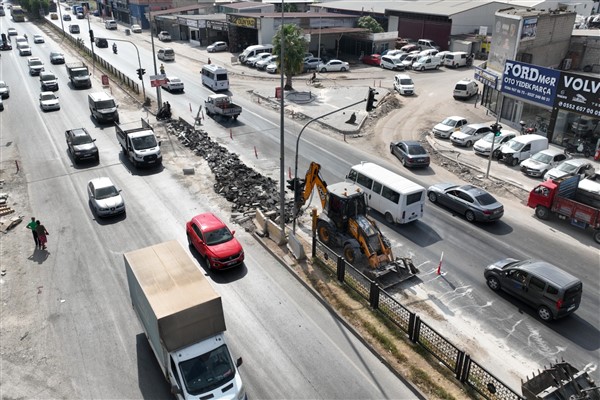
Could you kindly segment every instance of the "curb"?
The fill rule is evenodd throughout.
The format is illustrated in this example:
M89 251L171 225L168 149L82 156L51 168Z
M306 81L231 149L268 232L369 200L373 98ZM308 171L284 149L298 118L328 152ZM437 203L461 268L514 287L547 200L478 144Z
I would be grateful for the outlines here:
M294 278L316 299L327 309L329 313L342 323L346 329L347 329L383 364L403 383L415 394L416 398L423 400L428 398L421 392L419 388L396 371L389 362L388 362L361 336L359 332L355 330L353 326L348 323L344 317L337 313L337 312L323 297L296 274L296 272L286 263L284 259L274 252L266 245L264 240L255 231L251 234L257 242L273 257L277 260L277 262L287 269Z

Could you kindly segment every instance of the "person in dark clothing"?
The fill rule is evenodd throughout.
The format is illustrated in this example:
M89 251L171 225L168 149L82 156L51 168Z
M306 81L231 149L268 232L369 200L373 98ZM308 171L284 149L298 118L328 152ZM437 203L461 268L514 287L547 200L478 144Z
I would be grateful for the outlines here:
M45 227L41 224L40 220L36 220L37 225L36 230L38 238L39 243L39 247L45 250L46 249L47 237L49 234Z

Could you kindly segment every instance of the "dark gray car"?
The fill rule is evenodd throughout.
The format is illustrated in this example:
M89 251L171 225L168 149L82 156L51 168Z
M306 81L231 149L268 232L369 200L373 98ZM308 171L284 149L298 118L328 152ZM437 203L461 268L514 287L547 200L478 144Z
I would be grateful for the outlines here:
M521 261L511 258L507 258L487 266L484 273L488 286L493 290L502 290L536 308L539 318L546 321L566 316L576 311L579 307L582 295L582 284L579 279L554 265L540 260L525 260Z
M92 160L99 163L99 153L96 144L94 143L96 139L93 140L85 128L78 128L65 131L65 137L69 152L72 156L75 164L83 160Z
M463 216L470 222L480 221L487 222L499 220L503 215L503 205L499 202L490 194L486 191L473 185L464 185L460 186L452 183L439 183L429 187L427 193L429 200L434 203L438 203L445 206Z
M428 153L418 141L399 141L390 143L390 152L399 159L405 167L428 167L430 164L430 157Z

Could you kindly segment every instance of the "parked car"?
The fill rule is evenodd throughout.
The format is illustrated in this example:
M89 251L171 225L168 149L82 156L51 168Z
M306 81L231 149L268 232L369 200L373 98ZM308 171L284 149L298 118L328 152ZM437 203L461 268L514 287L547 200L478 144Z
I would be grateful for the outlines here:
M430 164L430 157L428 153L418 141L398 141L390 143L390 152L399 159L405 167L428 167Z
M65 61L63 53L52 51L50 54L50 58L51 64L63 64L66 62Z
M63 21L71 21L72 19L70 14L63 14L63 18L62 16Z
M428 48L422 50L418 53L419 57L434 56L438 56L436 55L440 52L437 49L433 48Z
M20 45L18 49L19 51L19 55L22 56L31 56L32 54L31 49L29 45L25 44L26 45Z
M403 58L399 55L386 55L381 57L381 59L380 66L385 69L395 70L398 71L403 71L405 70L405 66L402 62Z
M8 36L17 36L17 34L18 34L16 29L11 27L12 28L8 28L7 31Z
M543 177L548 171L567 159L567 157L562 150L551 148L543 150L535 154L531 157L525 160L520 163L520 168L523 173L529 176L536 177Z
M58 20L58 15L56 13L52 13L50 14L51 20Z
M136 24L132 24L130 30L134 33L142 33L142 29L140 25Z
M158 39L162 41L167 42L172 40L170 33L166 31L160 31L158 35Z
M268 65L265 70L269 73L272 74L274 74L278 72L279 70L277 64L278 63L273 62Z
M65 133L65 137L67 145L67 150L73 158L74 163L77 164L84 160L92 160L99 163L99 152L95 143L96 139L93 140L85 128L69 129Z
M511 258L507 258L487 266L483 272L488 286L495 291L502 290L532 306L537 310L538 317L544 321L549 321L569 315L576 311L580 305L582 294L582 283L578 278L550 263L540 260L518 260Z
M0 111L3 111L4 109L4 104L2 99L0 97Z
M165 79L164 83L161 84L162 88L170 92L184 92L184 83L180 80L182 79L172 76L167 76Z
M468 222L473 222L477 221L488 222L499 220L502 217L504 212L503 205L499 202L488 192L478 187L469 184L460 186L452 183L440 183L430 186L427 190L428 199L433 203L438 203L461 215L464 215Z
M577 135L583 136L587 136L591 134L598 125L598 121L586 116L581 116L571 123L571 132Z
M453 92L453 97L456 99L467 99L478 94L478 85L474 80L470 79L463 79L456 83Z
M246 60L245 64L250 67L255 67L257 62L263 60L264 60L272 56L272 54L268 52L264 52L260 53L255 56L251 57Z
M460 130L462 126L467 124L466 118L458 116L453 116L445 118L441 123L436 124L433 128L432 131L435 137L445 138L449 138L453 132Z
M442 65L445 65L445 59L447 55L451 53L450 51L441 51L436 54L436 56L437 56L441 59L442 63Z
M416 54L408 54L402 58L402 64L404 65L405 69L411 69L413 64L413 63L417 61L418 57Z
M43 36L39 34L35 34L34 36L33 34L33 42L37 44L40 43L44 43L45 41Z
M39 98L40 108L44 111L60 110L60 105L57 97L51 90L46 92L41 92Z
M461 146L470 147L477 141L492 131L489 125L485 124L469 124L467 125L463 125L459 131L456 131L451 134L450 139L453 144Z
M395 50L390 50L386 52L385 51L383 55L382 53L382 57L384 55L389 56L391 57L400 55L405 53L401 50L399 49L393 49Z
M111 216L121 214L126 212L125 203L120 191L107 176L93 179L88 182L87 189L89 201L93 210L97 216L102 217Z
M569 176L580 175L582 179L586 177L595 177L596 171L592 162L584 158L573 159L565 160L556 167L549 170L544 176L544 180L556 179Z
M29 74L32 76L38 76L43 70L44 72L44 65L42 61L37 57L29 57L28 60L28 64Z
M503 129L498 137L492 132L489 133L475 143L473 147L474 152L479 155L485 156L489 156L491 150L493 145L493 152L492 157L497 158L500 150L499 150L502 145L517 136L516 132L505 129Z
M372 55L367 55L363 56L361 60L363 64L378 66L381 64L381 55L379 54L370 54Z
M268 65L272 63L277 62L276 61L278 57L277 55L272 55L269 57L267 57L263 59L256 62L255 67L259 70L265 70Z
M239 266L243 264L245 255L242 247L238 240L234 237L236 231L231 231L218 217L211 213L205 213L194 216L190 221L186 223L186 233L189 246L195 249L204 260L208 268L212 270L222 270Z
M303 62L303 68L304 72L306 72L312 70L316 70L319 64L320 64L324 61L321 58L311 57L307 58L305 58Z
M43 71L39 73L40 79L41 91L55 91L59 90L58 79L55 74L49 71Z
M438 69L441 65L441 58L434 56L422 56L416 55L419 57L412 65L412 69L416 71L421 71L434 69Z
M414 43L410 43L412 44L408 44L401 47L400 49L402 52L409 53L413 51L418 50L420 51L420 49L418 45Z
M5 99L10 97L10 89L9 85L7 85L5 81L0 81L0 97L1 99Z
M440 48L433 40L429 39L420 39L417 41L417 45L421 50L430 49L440 50Z
M341 60L340 60L335 59L331 60L326 63L321 63L317 66L317 70L322 73L327 72L332 72L337 71L342 72L349 71L350 67L348 62L341 61Z
M218 52L227 51L228 49L228 45L226 42L222 41L217 41L208 46L207 47L207 51L211 53L214 52Z

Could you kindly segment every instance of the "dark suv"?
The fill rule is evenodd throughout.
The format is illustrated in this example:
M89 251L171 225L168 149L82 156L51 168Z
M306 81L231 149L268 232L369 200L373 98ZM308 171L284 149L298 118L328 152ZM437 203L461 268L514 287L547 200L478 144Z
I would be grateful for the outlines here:
M96 139L93 140L85 128L77 128L75 129L67 130L65 133L66 140L68 148L68 152L72 155L75 164L83 160L93 160L99 163L99 153L96 144L94 143Z
M57 77L51 72L41 72L40 74L40 78L41 90L44 91L55 91L59 90L59 87Z
M103 38L95 38L95 45L99 48L108 48L108 43L107 39Z
M582 295L582 281L565 271L547 262L539 260L525 260L521 261L510 258L499 261L486 267L484 275L490 288L496 291L501 289L536 308L540 319L548 321L566 316L576 311L579 307Z

